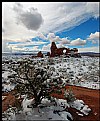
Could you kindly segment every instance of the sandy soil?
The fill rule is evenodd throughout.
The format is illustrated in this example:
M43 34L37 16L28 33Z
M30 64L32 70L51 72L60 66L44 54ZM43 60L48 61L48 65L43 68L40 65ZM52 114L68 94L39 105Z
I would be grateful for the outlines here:
M84 116L84 117L78 115L76 112L78 112L77 110L70 108L68 109L71 114L73 115L74 121L100 121L100 113L99 115L100 111L100 106L99 101L100 97L99 99L100 90L89 89L87 88L76 86L66 86L66 89L72 89L72 90L74 93L77 99L83 100L92 110L88 116ZM15 98L13 94L12 93L12 92L8 94L2 94L7 96L2 102L2 112L3 112L8 109L9 105L12 105L13 106L15 102ZM61 95L56 94L52 94L52 96L56 96L55 97L64 99L65 98Z

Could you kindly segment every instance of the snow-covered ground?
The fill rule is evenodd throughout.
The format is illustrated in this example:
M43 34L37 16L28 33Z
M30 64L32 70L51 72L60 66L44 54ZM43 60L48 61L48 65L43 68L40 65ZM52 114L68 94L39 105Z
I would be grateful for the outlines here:
M74 109L78 110L78 115L83 116L88 115L91 110L88 106L89 105L85 105L85 104L82 100L78 100L78 99L73 102L69 102L69 104L66 100L60 99L55 99L57 105L55 105L52 103L47 99L43 99L41 103L42 104L40 105L44 107L40 107L34 108L33 109L30 107L30 108L26 106L30 106L31 106L32 103L34 99L29 100L25 98L24 99L22 103L23 109L23 111L20 111L18 114L13 111L14 108L10 108L2 114L6 114L10 113L9 114L9 118L8 119L11 120L62 120L71 121L73 120L73 116L67 111L67 108L71 107L72 108L76 108ZM7 120L7 118L7 114L6 117L6 118L3 118L3 120Z
M100 84L99 79L99 58L97 57L92 58L90 57L74 58L72 57L68 58L60 57L50 58L47 57L43 58L30 58L30 59L35 67L39 67L47 69L47 71L49 71L52 73L51 78L60 76L63 81L63 83L73 85L95 89L100 89L99 84ZM34 101L34 99L28 100L30 99L24 98L23 102L22 103L23 110L18 114L19 113L14 113L16 109L15 107L10 108L2 114L7 116L3 118L2 119L2 120L6 120L8 114L9 114L8 119L11 120L49 120L65 120L69 121L73 120L73 116L67 111L67 108L72 107L70 108L74 108L78 111L76 113L81 116L88 115L91 110L83 101L84 100L80 100L76 99L75 101L71 102L67 102L66 100L60 99L55 99L57 104L56 106L47 99L43 99L41 103L43 104L42 108L39 107L32 109L31 105ZM26 56L3 56L2 59L2 91L8 91L13 90L16 84L16 80L17 79L13 80L15 72L12 69L13 66L18 66L18 61L23 61L24 58L26 60L30 57ZM12 80L11 77L9 80L9 76L12 76ZM4 96L3 99L5 98Z
M41 58L33 58L33 59L28 56L11 56L5 57L3 55L2 60L2 70L3 68L2 75L2 82L7 82L2 85L4 87L3 90L3 91L8 90L8 91L13 89L14 88L11 83L9 81L8 76L14 74L14 71L12 71L11 66L13 65L17 67L18 66L17 61L22 61L24 59L28 59L29 57L31 61L32 60L35 67L40 67L47 68L48 71L51 71L52 75L51 78L53 77L60 76L65 84L75 85L89 88L96 89L100 89L99 84L100 86L99 75L99 58L97 57L85 57L85 56L81 58L72 58L74 57L66 58L62 57L48 58L49 57ZM10 86L11 84L11 87L8 86Z

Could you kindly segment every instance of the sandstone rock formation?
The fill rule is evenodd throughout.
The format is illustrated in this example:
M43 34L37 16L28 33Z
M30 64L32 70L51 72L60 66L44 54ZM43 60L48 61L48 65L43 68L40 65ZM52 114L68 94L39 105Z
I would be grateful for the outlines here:
M40 50L37 54L37 57L39 57L43 58L43 54Z
M56 44L54 43L56 42L52 42L51 47L51 53L50 57L61 56L59 55L64 55L68 56L69 55L74 57L78 57L78 49L76 48L71 49L69 48L57 48Z

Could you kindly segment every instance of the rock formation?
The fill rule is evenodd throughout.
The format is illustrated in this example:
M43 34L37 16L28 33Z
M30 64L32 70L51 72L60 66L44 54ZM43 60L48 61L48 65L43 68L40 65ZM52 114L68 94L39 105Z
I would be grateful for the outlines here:
M47 52L47 56L50 56L50 52Z
M69 48L57 48L56 44L54 43L56 42L52 42L51 47L51 52L50 57L53 57L63 55L69 56L78 57L78 49L76 48L71 49Z
M37 57L39 57L43 58L43 54L40 50L37 54Z

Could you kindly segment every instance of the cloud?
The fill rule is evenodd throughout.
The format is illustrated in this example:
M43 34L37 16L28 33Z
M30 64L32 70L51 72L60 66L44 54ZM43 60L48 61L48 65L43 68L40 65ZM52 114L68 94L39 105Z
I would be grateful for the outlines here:
M29 31L30 34L30 30L37 30L38 31L41 33L43 33L47 34L50 32L56 32L64 30L68 30L76 26L77 26L91 18L98 18L99 16L99 2L61 2L56 2L46 3L48 2L40 3L35 3L31 2L21 3L5 2L7 3L3 3L3 10L2 8L3 16L3 20L6 20L6 22L13 24L9 26L12 26L10 31L13 32L14 28L19 28L15 30L17 31L16 32L21 29L24 36L26 26L29 30L27 33L27 36ZM19 24L16 24L16 20L17 22ZM4 26L4 30L5 28L7 26ZM27 17L29 17L28 19L27 21ZM34 24L37 23L36 25ZM14 37L13 33L12 34ZM18 36L20 35L16 35ZM18 38L20 37L16 37Z
M65 48L65 46L61 44L56 44L57 46L57 48Z
M33 50L38 51L39 50L39 46L35 46L34 45Z
M8 44L8 40L3 39L2 44L2 52L11 52L12 51L11 48L9 48Z
M49 45L43 45L42 50L43 51L51 52L50 51L51 44L47 44Z
M29 41L31 42L27 41L29 42L25 41L27 42L23 42L11 44L8 45L15 46L15 45L18 46L22 47L25 46L31 46L34 45L32 46L45 44L48 42L36 41Z
M61 47L62 46L64 46L61 44L70 44L70 40L69 40L66 38L59 38L61 37L57 36L53 33L50 33L47 35L47 39L51 41L49 42L59 42Z
M49 42L58 42L59 44L58 43L59 48L65 47L63 46L67 44L68 45L78 46L76 45L85 45L86 44L86 40L82 40L81 38L78 38L74 40L70 40L67 38L60 38L59 36L55 36L55 34L54 33L50 33L47 35L47 39L51 41Z
M76 39L71 41L70 44L71 45L75 45L73 46L78 45L85 45L86 44L86 40L83 40L79 38Z
M24 48L17 47L15 46L10 47L12 48L12 52L23 52L28 51L26 50L28 49Z
M5 31L4 27L3 29L2 27L2 33L6 32Z
M47 43L47 42L38 41L34 41L28 40L30 41L16 43L16 42L12 44L10 43L8 43L8 46L10 49L11 47L13 52L18 50L19 51L27 51L29 48L29 51L31 47L34 52L35 48L36 50L40 50L38 48L39 45L43 45Z
M37 9L36 9L33 7L30 8L26 11L23 10L23 6L19 3L17 3L16 6L15 5L13 9L16 13L17 11L18 17L17 18L19 22L17 23L21 22L27 29L32 30L38 30L43 22L43 19L40 13L38 13Z
M56 37L54 33L50 33L47 35L47 39L50 40L55 38Z
M9 45L11 49L12 47L12 52L31 52L40 51L39 46L34 46L29 48L20 46L15 46L17 45L13 46L15 45L11 46Z
M52 42L56 42L61 41L61 38L58 36L54 37L56 38L51 39Z
M99 38L100 32L94 32L96 33L91 33L87 39L87 40L92 41L93 44L99 43Z
M15 3L13 7L13 10L17 12L18 13L22 12L23 10L23 5L19 3Z
M99 47L98 46L94 47L96 46L92 47L82 48L78 48L78 51L81 52L94 52L99 53Z
M49 31L55 32L59 32L66 29L67 30L69 30L81 24L82 23L83 23L91 18L98 18L99 16L99 2L92 2L94 3L86 2L65 2L61 3L57 2L59 3L49 4L49 9L47 9L47 12L43 15L48 16L45 18L44 16L44 21L47 20L41 28L44 32L48 31L51 32ZM49 13L49 15L47 14L46 13L51 11L52 14ZM45 29L42 28L46 27L45 28ZM45 9L45 4L44 7ZM44 12L43 9L42 11Z
M32 38L34 38L38 36L38 33L41 33L40 38L47 40L46 39L44 35L47 35L49 33L55 33L67 29L65 30L69 30L85 22L91 18L98 18L99 16L99 2L56 2L50 2L52 3L45 2L41 3L35 2L24 2L20 3L16 2L2 2L2 25L3 29L2 38L7 41L11 40L15 42L24 42L28 41ZM49 36L50 43L51 42L53 41L58 42L62 42L61 44L67 43L66 41L62 40L63 39L59 37L52 34L51 35L51 40ZM95 43L95 40L91 41ZM7 46L6 43L5 46Z
M86 8L87 12L87 13L91 14L94 18L98 18L100 16L99 13L99 2L87 2L86 5L87 10Z
M47 40L47 39L42 33L38 33L38 37L40 37L42 39Z
M66 38L62 38L62 41L59 43L64 44L70 44L70 40L69 40Z
M12 45L8 43L12 43L13 42L14 43L13 40L7 39L3 39L2 37L2 52L12 52L13 50L13 48L17 48L17 44L13 44ZM22 48L21 44L20 47Z
M10 2L3 2L2 5L2 28L6 31L2 33L2 35L3 39L7 40L11 40L16 41L16 40L21 41L25 41L23 40L31 38L36 37L37 34L35 30L34 32L30 30L29 30L22 24L19 23L22 23L18 21L18 13L17 13L13 10L13 6L17 4ZM20 13L22 12L20 11L19 11ZM18 22L19 24L17 24Z
M47 35L47 39L51 41L49 42L56 42L61 41L61 38L59 36L55 36L55 34L54 33L50 33Z

